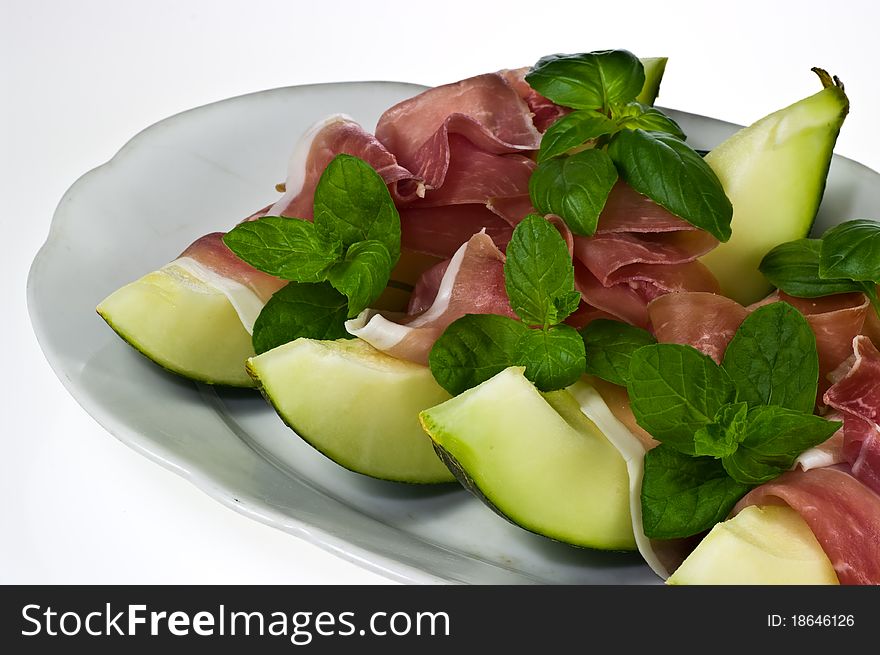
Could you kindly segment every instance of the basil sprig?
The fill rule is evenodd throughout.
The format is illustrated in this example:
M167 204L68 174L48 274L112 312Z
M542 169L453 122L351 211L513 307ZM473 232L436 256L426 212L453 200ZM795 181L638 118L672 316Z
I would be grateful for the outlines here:
M728 348L721 366L690 346L671 344L650 344L631 351L626 385L637 423L662 443L645 455L645 471L641 496L645 533L652 538L686 537L703 531L724 518L739 498L752 487L772 479L792 467L799 453L828 439L842 424L813 415L818 379L818 358L814 336L805 318L791 306L780 301L755 310L741 325Z
M522 320L496 315L467 315L451 323L434 344L429 355L429 364L436 381L451 394L456 395L487 380L511 365L525 366L525 375L543 392L563 388L575 382L585 370L584 343L577 331L560 323L577 308L581 295L574 290L574 272L566 244L556 228L542 217L533 214L526 217L515 229L506 252L505 285L512 309Z
M240 258L255 268L291 282L275 294L264 307L254 325L253 344L258 354L300 337L331 339L349 336L343 325L345 320L358 314L378 297L387 286L391 272L400 255L400 222L397 210L382 178L364 160L341 153L333 159L323 172L315 190L313 222L295 218L269 216L240 224L224 236L224 243Z
M684 142L685 136L678 124L659 110L635 101L646 81L642 64L631 52L621 50L543 57L525 77L535 90L557 103L575 109L549 127L543 136L536 169L530 181L530 195L534 206L541 212L559 214L575 234L589 236L596 231L599 216L618 177L677 216L725 241L731 236L732 207L716 175L700 156Z
M811 298L850 292L865 293L880 318L880 299L877 292L877 286L880 282L880 222L864 219L858 219L845 222L831 228L819 239L800 239L779 245L765 255L759 268L771 283L784 292L794 297Z

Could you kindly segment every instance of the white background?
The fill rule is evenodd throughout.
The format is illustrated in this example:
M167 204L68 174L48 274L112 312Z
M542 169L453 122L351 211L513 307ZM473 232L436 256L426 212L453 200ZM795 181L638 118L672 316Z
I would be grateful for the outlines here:
M370 2L222 1L0 0L0 290L0 343L5 344L0 385L0 583L377 583L385 580L291 536L249 520L217 504L188 483L129 450L101 428L67 394L46 363L32 333L24 299L28 265L47 234L52 212L64 192L82 173L105 162L137 131L176 112L241 93L309 82L388 79L437 84L496 69L530 64L543 54L624 47L642 56L670 56L659 104L746 124L820 88L809 67L819 65L843 78L853 106L836 151L880 170L880 89L876 61L880 4L868 1L794 2L738 0L730 3L620 0L503 2L451 1Z

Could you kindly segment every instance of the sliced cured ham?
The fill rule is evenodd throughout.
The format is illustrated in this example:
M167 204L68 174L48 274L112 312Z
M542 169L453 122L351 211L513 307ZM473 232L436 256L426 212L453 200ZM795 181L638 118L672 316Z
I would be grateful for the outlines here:
M396 157L383 146L376 137L364 130L357 122L343 114L334 114L316 123L301 137L290 157L284 195L268 209L267 214L308 219L313 217L314 192L321 175L332 159L339 154L347 154L359 157L372 166L389 186L396 201L404 201L414 198L423 191L420 183L410 171L399 165Z
M841 584L880 585L880 496L844 470L835 467L791 471L751 491L734 508L734 514L751 505L788 505L798 512L809 526L832 563Z
M508 222L491 211L483 204L471 204L433 207L409 206L400 208L401 232L401 248L443 258L449 258L473 235L484 229L499 249L505 250L514 229Z
M431 306L436 298L445 274L452 258L439 262L424 272L417 282L410 297L408 305L406 310L408 315L413 316L419 315L427 311Z
M694 291L717 292L718 288L714 276L698 261L681 264L644 264L634 265L617 270L609 280L610 284L606 286L578 259L575 263L575 285L586 303L620 320L645 329L651 328L647 307L651 301L666 294Z
M614 274L635 264L658 265L669 265L689 263L710 251L719 243L711 234L700 230L681 230L664 232L643 234L633 233L599 233L591 237L575 237L575 254L597 278L604 285L615 284ZM625 273L616 277L626 277Z
M696 292L661 296L648 304L648 312L655 336L660 343L672 343L693 346L720 364L729 343L738 328L748 315L748 310L735 301L724 296L712 293Z
M714 237L682 220L622 182L618 182L613 188L598 221L596 233L591 237L574 236L576 284L586 304L618 319L646 329L651 328L647 305L655 299L670 293L689 292L718 293L718 284L711 272L696 260L718 244Z
M609 315L616 319L644 329L649 329L650 325L647 312L647 302L637 290L627 284L617 285L606 287L578 260L574 260L575 289L581 293L584 303L604 314Z
M860 293L841 294L819 298L807 299L796 298L781 292L777 292L770 297L775 297L792 305L804 315L816 336L820 372L819 381L819 397L821 398L830 385L829 375L843 362L852 355L852 342L856 335L862 333L866 319L871 309L867 297Z
M193 260L222 278L236 282L248 288L265 303L279 289L284 286L287 282L258 270L247 264L236 256L222 241L223 232L214 232L199 238L184 250L176 261L183 259Z
M481 149L459 134L449 134L448 139L448 165L442 186L425 191L424 199L417 202L417 206L432 206L477 203L486 204L490 198L496 197L521 196L528 193L529 180L535 167L534 161L520 154L495 154Z
M876 346L880 347L880 317L876 311L872 308L868 313L863 330L864 334L869 337ZM880 292L880 285L878 285L878 292Z
M531 68L524 66L523 68L502 70L498 72L527 104L532 114L532 119L535 126L542 133L548 129L555 121L572 111L571 109L558 105L535 91L525 80L525 76Z
M720 363L729 342L738 327L750 312L769 303L781 301L788 302L802 313L815 334L819 361L819 401L831 383L829 377L852 353L851 346L853 338L862 331L869 311L869 304L864 294L854 293L811 299L795 298L781 292L775 292L765 299L746 308L723 296L708 294L682 293L658 298L649 305L648 310L655 336L662 342L677 343L694 346Z
M880 494L880 353L867 336L857 336L853 340L854 361L845 376L828 389L824 396L825 403L840 412L844 419L842 455L851 465L853 475Z
M503 268L504 256L486 233L478 233L462 245L449 262L443 274L436 294L430 306L420 314L403 316L384 315L369 309L345 324L349 333L366 341L376 348L396 357L427 365L430 348L449 324L466 314L495 314L514 317L505 289Z
M596 234L635 233L655 233L698 230L694 226L679 218L623 182L618 182L612 189L600 216Z
M528 193L514 196L500 197L490 197L486 204L487 208L504 219L513 226L517 224L530 214L537 213L532 205L530 197Z
M410 170L430 188L435 189L443 185L450 163L450 135L460 135L486 153L501 154L535 150L540 146L540 134L532 122L529 106L500 74L490 73L427 90L415 97L401 102L386 111L380 118L376 128L376 138L391 152L395 153L400 164Z

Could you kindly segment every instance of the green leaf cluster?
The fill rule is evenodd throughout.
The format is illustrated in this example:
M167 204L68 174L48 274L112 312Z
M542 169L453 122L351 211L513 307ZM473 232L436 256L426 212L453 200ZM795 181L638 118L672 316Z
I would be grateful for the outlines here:
M620 179L679 217L725 241L729 239L732 207L716 175L697 153L685 143L685 135L678 124L659 110L635 101L646 80L642 63L630 52L623 50L605 51L543 57L525 77L534 89L554 102L575 110L556 121L544 134L538 157L538 165L530 180L530 195L534 206L543 213L560 215L576 235L590 236L597 230L598 220L613 186Z
M641 500L645 533L652 538L686 537L707 529L727 514L739 498L752 487L772 479L791 468L799 453L828 439L841 425L813 415L818 383L818 358L814 334L805 318L787 303L779 302L757 309L742 323L727 348L721 366L691 346L654 343L649 333L612 321L596 321L582 331L587 360L586 371L627 388L633 413L639 425L662 443L646 454Z
M880 301L876 287L880 282L880 222L864 219L858 219L845 222L831 228L819 239L799 239L779 245L767 253L760 264L760 270L774 286L794 297L811 298L850 292L865 293L880 318Z
M581 295L575 291L573 265L565 242L554 225L535 214L526 217L515 229L506 252L505 285L512 308L520 320L498 315L467 315L451 323L433 346L429 356L429 363L433 376L443 388L456 395L489 379L509 366L525 366L525 375L543 392L568 387L583 374L585 361L583 340L575 329L560 323L577 308Z
M263 309L254 326L253 342L256 353L261 353L300 337L330 339L348 337L343 325L346 319L357 315L378 297L386 287L392 270L400 255L400 222L398 212L383 180L369 164L354 156L341 153L333 159L323 172L315 190L313 222L295 218L269 216L240 224L224 236L224 243L240 258L255 268L291 282L273 296Z

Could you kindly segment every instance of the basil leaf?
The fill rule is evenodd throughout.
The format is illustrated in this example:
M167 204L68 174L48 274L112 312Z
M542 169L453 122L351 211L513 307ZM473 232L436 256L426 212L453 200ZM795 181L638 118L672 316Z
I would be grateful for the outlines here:
M737 387L737 400L747 402L751 405L777 405L812 415L816 400L819 366L815 335L803 315L786 302L776 302L756 309L741 324L727 348L722 365Z
M709 232L721 241L727 241L731 235L732 207L716 174L696 152L683 142L668 134L635 129L618 132L611 140L608 151L622 178L638 192L649 197L669 211L695 226Z
M802 452L827 440L842 426L840 422L828 421L820 417L777 406L759 406L751 409L748 413L744 437L736 451L722 459L724 468L732 478L744 484L757 485L771 480L792 467L796 459Z
M636 56L625 50L611 50L586 53L563 55L552 55L541 58L526 76L526 80L532 88L555 103L578 109L606 109L613 103L624 103L635 99L642 90L645 80L643 65Z
M238 257L256 269L281 278L301 282L316 282L322 280L327 270L341 255L342 245L338 240L326 240L318 234L314 224L304 220L274 216L267 216L256 220L240 223L223 236L223 242Z
M664 132L684 141L686 136L679 125L671 118L667 116L657 108L637 102L631 102L615 111L614 115L618 119L620 127L624 129L642 129L648 131Z
M782 291L794 297L811 298L863 290L857 283L845 278L822 278L819 274L820 250L823 242L818 239L800 239L779 245L767 253L762 260L759 269L768 280L772 284Z
M400 249L400 224L399 215L385 183L379 174L361 159L345 154L339 154L331 161L322 174L316 187L314 201L314 222L319 234L327 241L340 241L346 247L358 242L374 240L383 244L391 255L392 261L396 263Z
M571 258L564 240L558 230L549 222L537 215L531 214L516 226L506 251L506 261L504 267L506 289L512 308L523 321L530 325L548 326L562 321L577 308L581 297L574 289L574 271Z
M675 344L655 344L640 348L632 354L627 387L632 410L639 425L660 441L687 455L695 455L694 435L699 429L712 422L721 407L734 399L736 390L727 373L710 358L692 347Z
M641 498L644 532L650 538L668 539L691 536L709 529L716 523L725 519L738 500L751 488L730 478L720 461L709 457L688 457L663 443L646 453Z
M585 357L583 340L575 329L567 325L559 325L544 329L530 329L519 338L514 350L514 363L527 367L524 374L540 391L551 391L568 387L579 379L584 372Z
M540 149L537 160L539 163L551 158L561 155L573 148L580 146L586 142L604 135L611 134L619 130L616 123L598 112L581 110L564 116L552 124L542 136Z
M351 338L343 325L347 317L348 300L327 282L313 284L291 283L276 292L263 308L255 322L253 333L253 343L256 353L260 354L301 337L323 340L330 340L342 338Z
M846 278L858 281L865 281L880 284L880 223L875 221L860 219L845 222L830 229L822 236L819 273L822 278Z
M545 214L552 213L561 216L573 233L588 237L595 232L600 214L617 179L618 173L605 150L589 149L576 154L548 160L538 165L532 174L529 183L529 193L535 208Z
M456 395L489 379L514 363L516 345L524 333L532 331L523 324L513 319L498 315L483 314L463 316L450 324L434 344L429 354L429 367L438 384L451 394Z
M628 382L630 362L633 353L640 347L656 343L656 339L648 331L618 321L603 319L596 319L580 331L585 346L586 364L586 372L600 378L621 386L626 386Z
M344 259L333 266L327 274L327 278L334 288L346 295L349 299L348 318L356 316L381 294L387 285L393 265L391 255L381 242L373 240L357 242L349 248Z
M696 455L705 455L720 458L732 454L746 436L746 429L748 410L748 405L744 402L725 405L719 410L714 422L702 428L695 433L694 439Z

